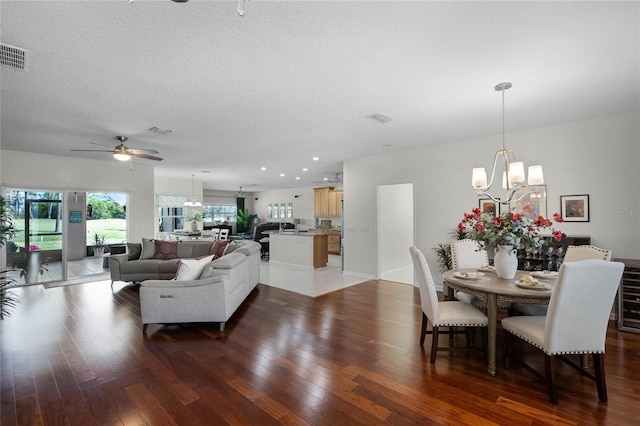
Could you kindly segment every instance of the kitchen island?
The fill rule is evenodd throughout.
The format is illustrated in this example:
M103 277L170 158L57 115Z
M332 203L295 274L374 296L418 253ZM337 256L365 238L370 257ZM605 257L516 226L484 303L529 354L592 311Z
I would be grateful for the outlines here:
M277 231L269 234L270 247L269 252L269 262L298 265L313 268L325 267L328 262L328 235L309 232L286 232L278 233Z

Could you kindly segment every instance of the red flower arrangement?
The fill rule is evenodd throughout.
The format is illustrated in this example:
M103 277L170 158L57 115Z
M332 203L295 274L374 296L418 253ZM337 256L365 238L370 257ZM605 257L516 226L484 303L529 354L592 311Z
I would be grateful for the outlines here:
M518 213L510 212L495 216L491 213L481 213L479 208L474 208L471 213L464 213L464 217L457 228L467 232L469 238L477 241L482 249L489 245L511 245L517 249L524 249L530 251L536 250L545 245L546 241L541 234L541 230L548 230L556 242L566 237L566 233L552 228L553 222L549 219L539 216L534 219L527 218ZM562 219L560 213L553 213L553 221L560 223Z

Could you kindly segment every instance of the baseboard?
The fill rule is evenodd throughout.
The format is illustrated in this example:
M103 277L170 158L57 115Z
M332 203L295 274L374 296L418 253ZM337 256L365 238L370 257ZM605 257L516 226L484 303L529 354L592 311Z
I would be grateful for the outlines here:
M369 279L367 280L372 280L376 279L374 275L364 274L355 272L343 271L343 275L355 277L360 278Z

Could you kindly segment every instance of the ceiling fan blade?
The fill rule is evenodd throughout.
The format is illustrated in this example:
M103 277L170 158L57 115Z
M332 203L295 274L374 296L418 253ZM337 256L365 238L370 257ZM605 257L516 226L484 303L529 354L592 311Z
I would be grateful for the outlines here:
M152 149L135 149L127 148L127 150L130 154L134 155L143 154L159 154L159 151Z
M98 143L89 141L91 142L88 143L100 146L107 148L110 148L110 151L113 151L113 148L110 146L105 145Z
M69 151L84 152L106 152L113 153L113 149L107 150L96 150L78 149L72 149Z
M137 154L130 152L129 153L130 155L137 158L141 158L150 160L161 161L164 159L162 158L147 154Z

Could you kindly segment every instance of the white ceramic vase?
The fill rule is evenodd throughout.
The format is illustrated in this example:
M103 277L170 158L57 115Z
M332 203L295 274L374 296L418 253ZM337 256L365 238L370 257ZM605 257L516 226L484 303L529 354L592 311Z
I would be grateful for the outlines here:
M198 230L198 226L196 221L192 221L191 224L191 231L193 232L197 232Z
M512 245L500 245L495 250L494 265L496 269L496 274L499 278L506 279L513 279L515 276L518 264L517 251Z
M24 273L25 284L30 284L37 283L39 277L40 267L39 252L30 252L27 259L28 265L24 270L25 274Z

